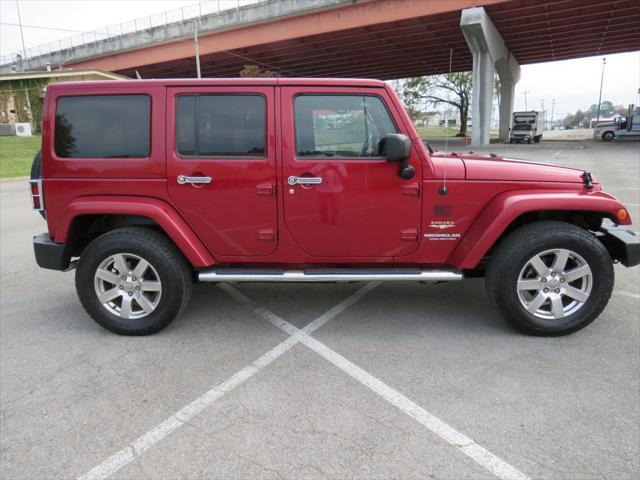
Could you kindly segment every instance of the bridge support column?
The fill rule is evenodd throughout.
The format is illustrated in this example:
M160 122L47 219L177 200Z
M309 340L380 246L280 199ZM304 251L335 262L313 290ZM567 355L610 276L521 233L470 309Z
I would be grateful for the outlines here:
M493 97L495 70L500 78L500 94L499 117L500 130L499 137L502 142L508 140L514 101L514 95L515 85L520 77L520 66L506 46L503 39L483 7L477 7L463 10L460 25L470 50L473 56L473 87L472 110L472 144L488 145L491 126L491 109Z
M495 72L493 62L487 52L478 52L473 54L473 79L472 102L472 144L477 144L482 145L489 144L490 138L491 112L494 84L494 76Z

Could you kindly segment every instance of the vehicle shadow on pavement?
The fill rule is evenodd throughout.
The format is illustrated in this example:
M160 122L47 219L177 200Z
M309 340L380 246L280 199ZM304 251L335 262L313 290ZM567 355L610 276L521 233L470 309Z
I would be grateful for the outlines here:
M458 283L429 285L413 283L395 283L381 284L331 322L337 323L357 336L362 328L369 336L375 332L387 334L394 328L408 335L427 335L431 332L446 333L450 335L462 334L487 335L505 334L509 336L520 334L507 324L487 298L482 280L472 279ZM234 285L255 303L271 311L296 327L302 328L350 295L365 284L355 282L343 284L250 284ZM175 323L177 327L202 322L208 325L245 307L228 296L214 285L195 284L189 308Z

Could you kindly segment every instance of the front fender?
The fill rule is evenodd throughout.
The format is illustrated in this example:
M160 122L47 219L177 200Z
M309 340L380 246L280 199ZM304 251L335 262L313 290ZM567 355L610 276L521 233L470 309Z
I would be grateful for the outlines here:
M459 244L449 257L447 263L462 269L474 269L480 261L512 222L521 215L530 212L553 211L580 211L599 212L619 223L630 224L628 216L621 222L617 220L617 212L624 207L619 201L602 191L552 190L516 190L502 193L492 199L467 232Z
M202 242L182 217L167 203L158 199L129 196L89 196L76 198L64 208L54 239L56 243L65 243L73 220L77 217L85 215L104 215L115 214L134 215L146 217L156 222L182 252L194 267L204 267L212 265L216 262Z

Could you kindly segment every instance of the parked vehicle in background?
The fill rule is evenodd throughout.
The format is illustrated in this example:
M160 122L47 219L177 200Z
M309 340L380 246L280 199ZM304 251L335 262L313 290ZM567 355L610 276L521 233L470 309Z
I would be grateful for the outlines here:
M45 96L42 150L34 159L31 184L32 206L46 218L48 231L33 238L36 260L42 268L65 270L76 267L76 288L83 307L100 325L119 334L140 335L155 333L168 325L188 304L192 282L240 282L459 281L465 277L484 276L489 296L508 320L525 331L536 335L563 335L579 330L595 319L605 307L613 290L615 260L629 267L640 263L640 239L632 232L616 225L631 225L628 211L587 172L573 168L514 160L493 155L463 155L434 152L424 144L390 85L376 80L258 78L64 83L50 85Z
M543 136L544 124L544 112L536 111L527 111L525 112L514 112L513 115L512 127L510 133L510 143L518 143L525 142L530 144L533 142L539 143Z
M629 105L628 114L629 115L615 118L613 122L598 124L594 131L594 138L606 141L610 141L616 138L640 139L640 107L634 107L634 105Z

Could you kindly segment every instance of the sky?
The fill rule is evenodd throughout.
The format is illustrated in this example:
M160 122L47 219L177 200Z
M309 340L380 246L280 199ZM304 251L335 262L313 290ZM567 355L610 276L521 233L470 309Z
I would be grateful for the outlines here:
M170 10L190 7L198 2L191 0L18 0L23 27L24 39L27 48L75 35L75 31L89 31L161 13ZM602 61L602 56L579 59L522 66L521 79L516 87L515 110L525 110L525 93L528 109L541 109L541 102L550 115L555 98L554 118L560 118L581 108L587 108L598 101ZM617 105L640 104L638 92L640 85L640 52L607 55L603 91L603 101L608 100ZM19 52L22 48L19 28L10 24L18 24L16 0L0 0L0 54L4 55ZM219 0L222 8L235 6L239 0ZM241 4L253 3L257 0L240 0ZM218 0L209 0L217 6Z

